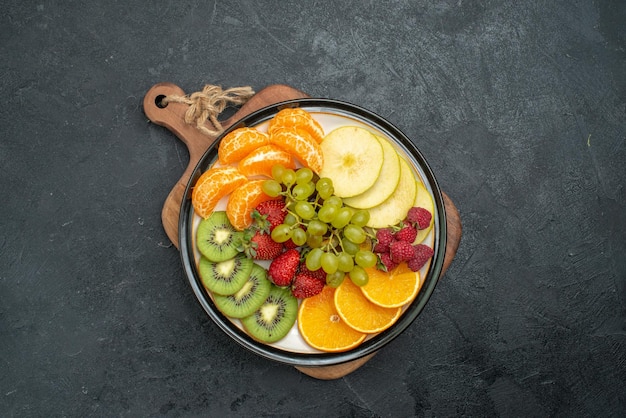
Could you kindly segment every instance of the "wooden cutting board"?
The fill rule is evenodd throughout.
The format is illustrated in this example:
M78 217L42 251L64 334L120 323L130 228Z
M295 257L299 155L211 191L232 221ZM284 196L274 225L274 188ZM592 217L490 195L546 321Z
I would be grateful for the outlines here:
M161 216L164 229L173 245L178 248L178 225L181 203L187 184L194 169L205 152L217 138L201 132L194 126L186 123L184 117L189 105L183 103L169 102L166 106L162 106L162 99L169 96L184 96L185 92L173 83L160 83L155 85L146 93L143 103L144 112L151 122L166 128L176 135L187 146L189 153L189 163L181 177L171 190L164 203ZM286 85L270 85L255 94L230 117L221 122L224 130L242 118L261 108L283 101L310 97L306 93ZM442 274L447 270L455 255L461 238L462 228L459 212L450 198L443 192L447 223L447 242ZM347 363L330 366L316 367L295 367L300 371L312 377L326 380L340 378L356 370L368 361L375 353Z

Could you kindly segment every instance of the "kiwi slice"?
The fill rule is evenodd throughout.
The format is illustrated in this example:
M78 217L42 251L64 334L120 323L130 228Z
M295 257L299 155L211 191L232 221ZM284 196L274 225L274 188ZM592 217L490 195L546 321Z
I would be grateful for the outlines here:
M272 285L267 276L267 271L257 264L253 264L252 270L247 280L241 289L231 295L226 296L214 294L213 297L214 302L218 309L227 316L234 318L242 318L250 315L259 308L269 295Z
M204 257L201 257L198 268L201 280L206 289L214 293L222 295L232 295L241 289L248 279L251 273L254 262L241 253L238 255L225 261L215 262L211 261Z
M258 309L251 315L241 319L241 321L246 331L255 339L265 343L273 343L285 337L296 321L298 306L298 301L291 293L290 288L284 288L272 285L269 295Z
M202 255L211 261L216 262L224 261L233 258L239 253L239 249L241 245L242 233L234 228L229 221L225 211L215 211L209 217L202 220L198 226L196 236L198 249Z

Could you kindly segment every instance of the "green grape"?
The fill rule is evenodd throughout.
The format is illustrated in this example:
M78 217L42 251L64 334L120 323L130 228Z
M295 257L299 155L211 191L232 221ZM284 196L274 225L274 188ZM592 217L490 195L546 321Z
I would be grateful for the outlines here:
M311 235L320 236L324 236L322 235L326 234L328 228L327 224L320 221L316 219L312 219L308 224L307 228L307 232Z
M343 239L342 237L341 245L344 251L349 254L354 256L360 249L359 245L352 242L344 237Z
M332 206L334 206L338 209L342 207L343 206L343 202L341 198L337 196L333 195L325 199L323 200L325 200L324 204Z
M264 193L271 197L275 197L279 196L282 191L282 187L280 183L275 180L269 179L271 180L265 180L262 185L262 189Z
M354 265L354 261L353 257L349 254L345 252L341 252L337 255L338 263L338 267L337 267L339 271L348 272L349 272L353 269Z
M308 220L313 218L315 215L315 210L312 204L308 202L304 201L298 201L295 206L294 209L297 215L304 219Z
M359 250L354 257L354 262L359 266L363 268L369 268L375 266L378 260L377 256L371 251L367 250Z
M296 171L296 183L299 184L305 184L311 181L313 177L313 172L310 168L304 167L302 167Z
M298 223L298 220L296 216L290 213L288 213L285 217L283 221L283 223L288 225L291 226L296 225L294 224Z
M324 203L318 212L318 217L322 222L329 223L333 221L339 209L335 206Z
M351 218L350 223L361 227L365 226L368 222L370 218L370 214L369 211L362 209L355 211Z
M336 272L338 267L338 260L335 254L328 252L324 252L321 257L321 265L323 269L327 274L331 274Z
M345 277L345 273L340 271L336 271L336 272L331 274L327 274L326 279L326 284L331 287L336 288L340 286L343 281Z
M295 185L294 185L292 190L292 194L296 200L301 201L308 199L308 198L311 194L311 192L307 184L297 184Z
M323 251L319 248L314 248L306 255L305 262L306 266L309 270L313 271L318 270L321 266L321 258Z
M365 285L368 283L369 279L368 273L362 267L358 266L354 266L354 267L348 274L352 282L356 285L360 287Z
M344 228L349 223L351 218L353 214L353 210L348 207L343 207L339 209L335 217L331 222L332 226L338 229Z
M366 238L366 234L362 227L351 224L345 226L343 230L344 237L356 244L360 244L364 242Z
M293 229L291 238L294 244L298 246L301 246L305 244L307 240L307 234L303 229L298 227L298 228Z
M292 236L292 230L290 226L286 224L280 224L273 229L271 233L271 238L278 243L282 243L288 241Z
M320 197L325 200L329 198L334 192L334 188L332 184L332 180L326 177L322 177L317 181L316 185L316 189Z
M307 238L307 245L312 248L318 248L322 246L324 238L323 236L309 235Z
M273 179L279 182L282 182L282 176L284 172L287 169L281 164L277 164L273 166L272 165L271 172Z
M282 183L288 186L290 186L294 184L296 180L296 175L294 170L290 169L285 169L281 177Z

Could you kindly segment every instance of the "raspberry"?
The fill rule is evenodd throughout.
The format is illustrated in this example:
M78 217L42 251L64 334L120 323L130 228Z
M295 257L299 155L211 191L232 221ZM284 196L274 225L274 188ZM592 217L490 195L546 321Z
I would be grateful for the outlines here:
M388 253L382 253L384 254L380 254L380 261L382 265L381 271L382 270L386 271L388 272L394 269L398 265L392 259L390 254Z
M432 218L432 214L426 209L421 207L412 207L407 214L407 220L415 225L417 229L423 229L427 228L430 224Z
M388 251L390 245L394 240L394 236L392 230L387 228L377 230L376 234L376 238L377 242L375 247L374 252L380 253L384 253Z
M412 244L415 240L417 236L417 230L412 224L408 223L404 226L394 234L395 239L400 241L404 241Z
M390 251L391 259L396 263L400 263L404 261L408 261L409 259L413 258L415 252L413 247L410 242L402 241L394 241L390 246Z
M428 260L432 257L434 253L433 249L426 245L419 244L414 246L413 247L413 255L407 262L407 266L413 271L417 271L421 269Z

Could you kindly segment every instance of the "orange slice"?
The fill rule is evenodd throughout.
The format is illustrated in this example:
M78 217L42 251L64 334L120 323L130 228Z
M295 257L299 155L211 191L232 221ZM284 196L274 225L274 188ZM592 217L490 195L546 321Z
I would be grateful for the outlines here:
M263 175L268 177L272 177L271 172L272 167L277 164L281 164L287 168L296 169L295 161L292 155L275 145L270 144L257 148L241 160L238 165L238 169L245 175L250 177L252 176Z
M322 126L314 119L310 113L300 108L286 108L279 111L270 122L268 129L270 134L275 130L281 128L290 128L295 127L300 128L308 132L318 143L322 141L324 137L324 132Z
M367 334L355 330L346 324L339 315L335 307L334 300L335 289L329 286L325 286L321 293L309 298L303 299L299 308L297 322L300 333L304 340L311 346L319 350L329 352L337 352L346 351L355 347L362 343Z
M218 148L218 158L219 162L225 165L237 162L257 148L269 144L269 139L268 135L254 128L246 127L242 127L234 130L228 133L221 141Z
M340 317L348 325L357 331L370 334L380 332L388 328L396 322L402 311L402 307L392 308L386 308L374 304L367 299L359 287L352 283L347 277L335 291L334 300L335 306Z
M192 196L192 204L196 213L203 218L207 218L213 211L219 200L230 193L238 187L248 181L247 177L238 171L237 168L230 166L224 167L213 167L202 174L193 187Z
M421 285L419 272L414 272L410 270L405 262L403 262L390 272L386 272L379 270L375 267L366 269L369 276L368 282L365 286L361 287L361 291L368 300L381 307L392 308L400 307L412 301L418 293Z
M294 129L282 128L274 130L270 135L270 142L278 146L297 158L302 164L310 168L315 172L319 173L323 166L323 157L322 150L319 143L315 141L309 133L300 129Z
M233 227L238 230L242 230L251 225L253 221L251 215L252 212L261 202L274 199L263 192L262 185L265 180L251 180L244 183L235 189L229 197L226 209L226 213L229 220Z

